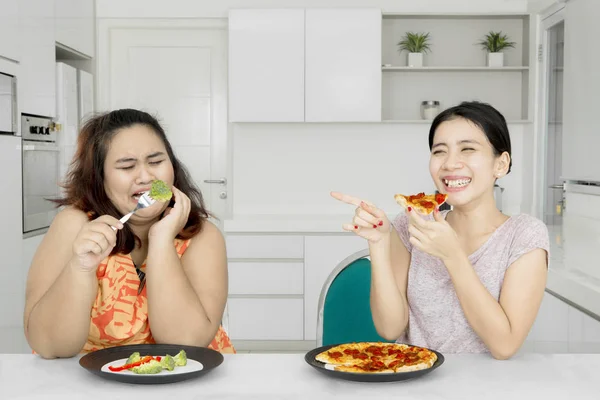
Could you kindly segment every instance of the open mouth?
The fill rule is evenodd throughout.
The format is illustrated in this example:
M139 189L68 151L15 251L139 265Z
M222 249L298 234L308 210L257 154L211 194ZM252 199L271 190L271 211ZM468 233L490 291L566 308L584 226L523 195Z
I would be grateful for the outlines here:
M449 188L461 188L466 187L469 183L470 185L471 179L469 178L465 178L467 179L461 179L453 180L443 179L444 184Z
M147 190L142 190L135 192L131 197L137 202L139 199Z

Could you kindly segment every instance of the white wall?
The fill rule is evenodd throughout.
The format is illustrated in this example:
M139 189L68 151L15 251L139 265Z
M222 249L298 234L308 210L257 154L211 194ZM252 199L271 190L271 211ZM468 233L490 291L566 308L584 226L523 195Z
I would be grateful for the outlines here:
M228 187L233 200L233 214L305 214L348 213L346 208L329 197L329 190L344 191L367 198L393 214L399 209L393 200L393 194L400 192L428 191L434 188L428 172L427 124L237 124L233 125L233 183ZM524 0L431 0L292 0L284 2L273 0L226 0L218 1L174 0L167 2L151 2L144 0L128 0L126 8L121 0L97 0L97 18L226 18L229 8L336 7L379 7L384 12L417 13L523 13L528 11L528 2ZM532 162L523 158L524 139L527 148L531 149L531 125L510 125L513 145L514 170L511 174L498 183L506 189L503 198L504 211L508 213L529 212L530 201L522 207L523 198L531 198L531 180L523 171ZM99 49L107 45L100 36Z
M429 173L428 124L365 123L361 124L235 124L233 138L234 215L261 214L346 214L350 209L328 196L331 190L341 191L370 200L392 215L400 211L393 199L393 194L435 190ZM513 148L514 168L510 174L498 182L504 188L503 205L506 212L512 214L520 212L524 159L522 146L524 133L529 131L528 125L515 124L509 126Z
M393 0L244 0L181 0L159 1L137 0L97 0L97 18L223 18L227 16L227 11L232 8L308 8L312 7L321 8L339 8L366 7L380 8L383 12L422 13L427 12L446 13L490 13L495 12L518 13L527 11L527 0Z

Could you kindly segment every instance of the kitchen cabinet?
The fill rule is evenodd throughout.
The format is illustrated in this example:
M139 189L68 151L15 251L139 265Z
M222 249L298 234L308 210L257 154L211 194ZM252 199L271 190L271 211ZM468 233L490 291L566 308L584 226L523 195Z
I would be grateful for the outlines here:
M382 18L381 11L377 9L306 9L305 111L305 122L374 122L381 121L381 102L382 80L381 57Z
M600 353L600 322L549 293L545 293L542 303L534 324L523 347L524 351L542 353Z
M11 190L5 190L2 199L2 207L0 207L0 219L2 226L0 233L0 254L2 254L2 261L0 269L0 316L0 328L16 328L22 326L22 314L24 303L24 275L21 259L22 238L21 187L21 138L16 136L0 135L0 171L2 171L2 186Z
M234 122L364 122L381 121L381 12L377 9L284 9L262 9L258 10L231 10L229 16L229 121Z
M246 344L238 341L302 341L304 337L304 303L303 298L304 266L303 262L304 250L304 237L300 235L276 235L245 234L241 235L226 235L229 280L228 317L229 334L236 347L246 348Z
M1 0L0 5L0 57L15 61L20 61L19 20L18 10L19 10L18 0Z
M55 61L54 2L43 0L19 0L19 25L21 45L21 66L19 78L19 92L21 108L20 112L53 118L56 114Z
M94 0L54 0L55 8L55 38L56 42L79 52L90 58L94 58L95 48L94 42L95 34L95 23Z
M600 36L600 25L597 20L600 13L600 3L596 0L578 0L565 3L564 65L563 85L564 89L563 106L562 178L586 181L600 181L600 168L598 168L596 150L600 145L600 136L597 132L597 101L595 96L600 90L600 76L596 67L600 64L600 53L591 49L591 39Z
M232 122L298 122L304 120L304 9L262 9L260 10L230 10L229 17L229 119Z

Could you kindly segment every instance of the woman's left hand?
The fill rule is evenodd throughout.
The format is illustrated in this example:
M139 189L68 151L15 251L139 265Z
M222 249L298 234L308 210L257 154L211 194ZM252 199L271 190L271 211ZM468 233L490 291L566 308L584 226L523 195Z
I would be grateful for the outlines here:
M172 189L174 201L175 203L173 208L169 207L165 210L162 219L154 224L150 229L149 234L149 238L163 237L172 240L181 232L188 220L191 207L191 202L188 196L173 186Z
M413 210L408 212L409 216L409 226L408 230L411 236L409 240L412 245L419 250L445 261L456 255L461 249L457 234L444 218L438 210L434 211L434 220L432 221L423 219L416 211Z

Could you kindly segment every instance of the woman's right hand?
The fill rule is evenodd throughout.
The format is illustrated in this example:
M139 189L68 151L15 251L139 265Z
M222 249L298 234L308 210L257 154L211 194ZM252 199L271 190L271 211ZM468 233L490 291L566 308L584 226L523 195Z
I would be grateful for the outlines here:
M355 214L353 219L352 224L345 224L342 226L344 230L351 231L362 237L372 243L378 242L384 238L389 238L392 226L384 212L371 203L339 192L331 192L332 197L347 204L356 206Z
M121 229L124 225L117 219L108 215L104 215L96 219L85 224L79 232L73 244L73 252L79 266L83 269L88 271L96 269L100 262L108 256L116 244L116 230L112 228Z

